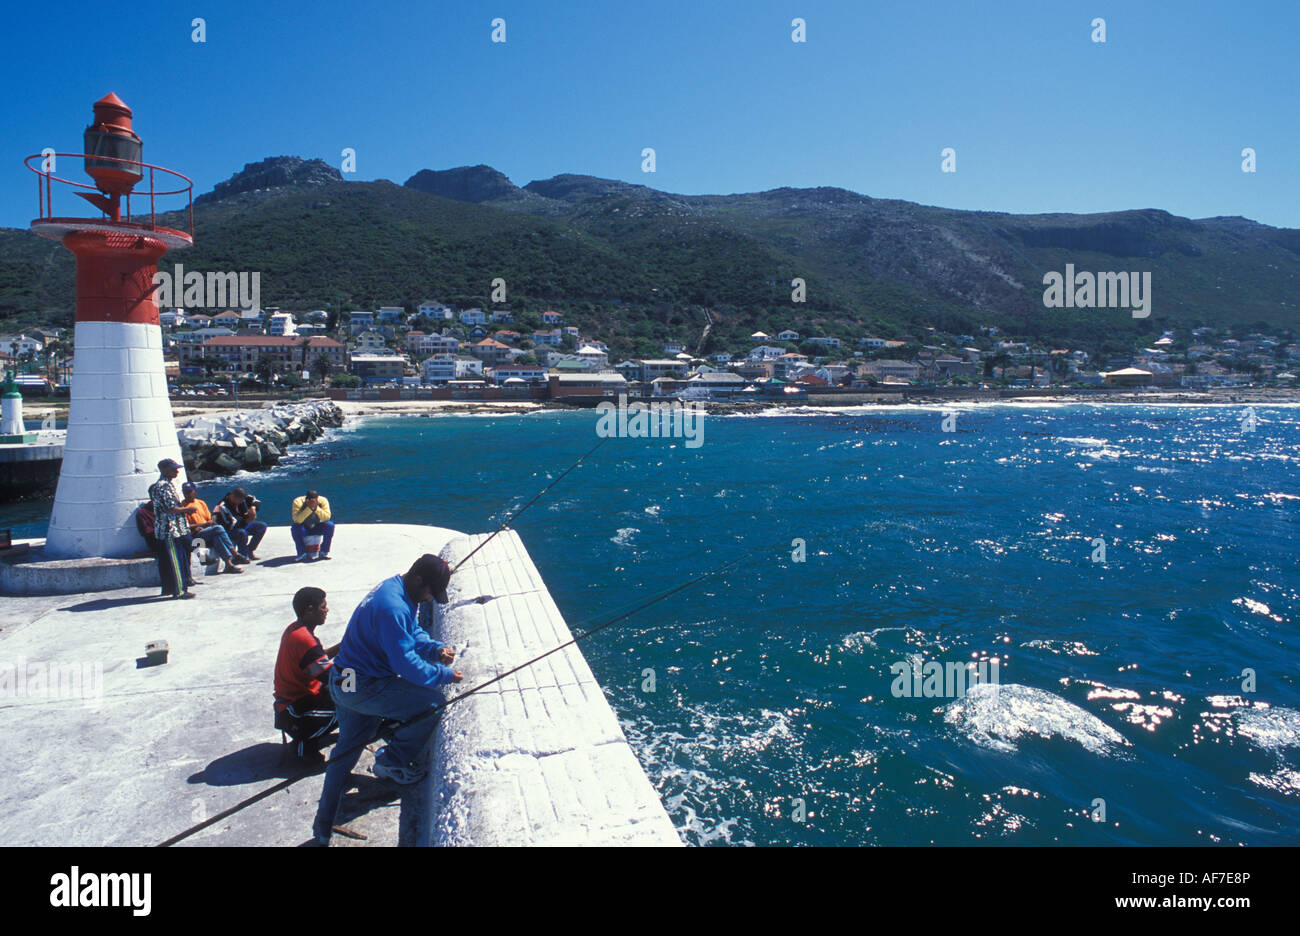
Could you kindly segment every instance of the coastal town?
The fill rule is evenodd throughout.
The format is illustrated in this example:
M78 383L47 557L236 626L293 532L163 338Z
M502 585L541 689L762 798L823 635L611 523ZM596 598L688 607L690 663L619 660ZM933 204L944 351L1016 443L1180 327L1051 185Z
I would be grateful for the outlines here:
M431 300L367 311L205 310L170 308L160 313L169 390L173 397L225 396L258 391L325 388L337 399L409 393L460 399L584 399L622 394L714 401L788 401L845 393L944 391L1136 389L1296 388L1300 345L1290 334L1206 327L1164 332L1147 346L1124 353L1101 355L1077 348L1057 348L986 325L963 335L926 326L894 337L807 334L792 325L770 334L759 330L723 349L698 334L663 342L660 356L620 358L601 337L567 322L563 310L515 312L505 309L461 308ZM16 371L18 385L30 395L65 393L72 376L72 333L67 328L39 327L0 337L0 366Z

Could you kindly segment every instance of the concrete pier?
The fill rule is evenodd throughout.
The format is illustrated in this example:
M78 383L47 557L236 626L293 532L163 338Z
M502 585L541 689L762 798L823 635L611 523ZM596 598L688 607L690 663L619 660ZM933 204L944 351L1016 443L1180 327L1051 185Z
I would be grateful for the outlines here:
M326 588L332 614L318 633L326 646L339 641L354 607L380 580L403 571L422 553L465 549L466 539L454 530L406 525L340 525L329 562L295 563L288 527L272 527L245 574L210 576L192 601L159 599L156 585L101 593L39 597L6 597L0 603L0 731L7 763L0 775L0 845L151 845L301 771L282 755L280 735L272 726L272 673L281 633L293 619L291 597L305 584ZM550 670L500 683L501 691L451 706L439 731L440 750L429 783L403 787L372 777L373 746L362 754L338 819L365 840L335 836L334 847L366 845L675 841L675 833L580 654L572 650L553 656ZM516 535L503 534L453 580L452 602L435 622L456 645L468 689L552 636L540 626L564 625ZM187 839L186 845L298 845L307 841L322 782L318 773ZM161 666L144 666L145 644L160 638L169 642L170 660ZM487 587L502 598L484 605L458 605ZM551 813L542 808L542 794L530 776L546 780ZM490 716L493 705L505 707L509 724Z
M680 839L579 648L567 647L446 709L438 726L434 778L438 798L433 842L443 845L681 845ZM446 608L435 619L435 637L452 645L471 685L480 683L571 640L572 635L516 532L507 530L497 536L452 577ZM451 540L441 555L453 567L487 536L483 534Z

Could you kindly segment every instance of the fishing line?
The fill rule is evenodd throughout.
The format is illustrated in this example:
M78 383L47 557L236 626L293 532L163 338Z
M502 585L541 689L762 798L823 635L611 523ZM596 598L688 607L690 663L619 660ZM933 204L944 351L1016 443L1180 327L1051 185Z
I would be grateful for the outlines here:
M390 729L403 727L436 716L452 705L561 650L574 645L691 586L735 566L756 554L760 550L752 550L732 560L640 603L630 610L623 612L551 649L455 696L405 721L389 725ZM324 772L329 767L327 762L315 766L302 773L279 782L160 843L157 847L169 847L306 778ZM339 759L359 752L375 740L371 739L343 752L332 752L331 759Z
M543 496L557 483L580 465L583 461L597 450L606 441L607 437L602 437L592 448L552 481L533 498L517 511L511 515L494 531L467 555L457 563L452 570L453 574L473 556L497 535L508 527L510 523L535 503Z

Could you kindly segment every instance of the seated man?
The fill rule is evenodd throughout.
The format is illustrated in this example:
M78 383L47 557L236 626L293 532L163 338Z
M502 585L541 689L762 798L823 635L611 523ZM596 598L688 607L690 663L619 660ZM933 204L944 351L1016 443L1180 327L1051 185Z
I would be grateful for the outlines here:
M329 502L314 490L308 490L305 495L295 499L292 504L292 522L291 531L297 552L296 561L303 561L308 553L305 538L312 535L319 535L323 537L317 557L321 560L328 560L334 529Z
M275 727L287 733L296 743L296 752L299 759L319 758L319 750L325 739L337 726L334 700L322 682L323 676L326 680L339 645L324 650L314 631L325 622L329 611L324 590L313 587L305 587L298 590L292 601L297 618L283 633L275 668L274 683L275 709Z
M213 513L213 519L223 527L236 545L238 553L248 560L257 559L255 551L265 534L268 525L256 518L261 503L239 486L226 494Z
M224 573L241 573L244 571L236 567L236 563L248 561L236 553L235 548L223 526L214 522L211 512L205 502L196 496L197 488L193 482L186 482L182 487L182 506L196 508L187 516L190 543L197 539L213 550L224 563Z

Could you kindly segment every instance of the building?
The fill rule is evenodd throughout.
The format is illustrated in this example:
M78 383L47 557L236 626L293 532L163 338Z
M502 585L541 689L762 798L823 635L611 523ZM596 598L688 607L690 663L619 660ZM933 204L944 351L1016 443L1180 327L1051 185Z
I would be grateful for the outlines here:
M557 327L556 329L535 331L532 336L534 344L539 346L544 345L559 346L562 342L562 333Z
M778 333L777 340L785 342L799 342L801 338L800 334L796 331L790 329L786 329Z
M541 322L545 325L550 325L555 326L560 324L564 321L562 314L552 310L546 310L541 313Z
M501 324L513 323L514 319L513 313L509 310L496 310L491 313L491 322Z
M383 333L373 328L364 331L356 335L356 346L359 352L371 352L387 348L387 342Z
M421 356L430 355L456 355L460 348L460 341L453 336L438 334L429 334L419 331L413 331L407 334L407 348L409 353Z
M439 385L447 383L457 377L456 356L452 354L436 354L424 361L421 368L421 379L423 383Z
M34 357L40 354L44 347L44 343L38 338L24 334L0 337L0 349L10 356L17 357L30 354Z
M351 369L353 374L360 378L365 383L381 383L400 380L404 376L407 361L403 356L392 354L354 354L351 358Z
M374 314L370 312L360 311L351 311L349 317L349 335L357 335L373 327L375 322Z
M882 382L887 381L913 383L920 378L921 368L919 364L899 360L883 359L864 364L857 370L860 376L873 378Z
M1151 371L1130 367L1108 372L1102 374L1106 386L1123 387L1144 387L1149 386L1153 383L1154 375Z
M670 342L663 345L663 351L665 355L674 356L682 353L684 349L682 343Z
M469 349L469 353L481 360L484 364L492 365L507 361L511 350L509 346L492 338L486 338L474 344Z
M550 375L549 380L551 398L571 396L591 396L614 397L627 392L627 380L619 373L597 373L595 374L566 374Z
M587 345L580 348L576 353L577 358L587 363L590 370L596 371L605 369L608 365L608 354L591 346Z
M812 337L807 339L808 343L816 344L831 348L837 349L841 347L841 340L833 337Z
M644 359L639 362L640 368L639 379L643 382L650 382L661 377L685 377L688 370L688 363L678 359Z
M738 374L730 372L710 372L697 374L688 380L686 386L689 395L713 398L730 398L745 387L745 379Z
M293 336L296 332L296 324L292 313L286 312L277 312L272 314L266 328L267 334L274 336Z
M347 349L343 344L326 337L250 336L243 335L211 337L197 347L191 343L178 344L179 358L182 364L195 357L221 358L225 363L223 371L231 373L252 372L260 360L269 359L273 364L276 373L300 372L311 368L316 359L323 356L334 371L346 369L348 362Z
M531 384L546 384L548 379L546 368L535 365L502 364L491 368L489 376L496 385L501 385L510 379L520 379Z
M396 325L402 323L406 317L406 313L404 307L398 306L385 306L377 310L374 317L374 322L392 325Z
M461 312L459 317L462 324L469 325L484 325L487 321L487 316L481 308L471 308Z
M479 358L461 355L456 357L456 374L455 379L482 378L484 362Z
M974 362L956 357L945 355L935 359L932 364L932 368L937 375L948 378L959 377L974 377L976 372L976 366Z
M423 300L417 308L417 315L426 317L437 320L450 320L454 318L454 310L450 307L444 304L430 300Z
M773 361L788 353L786 348L766 345L758 345L749 352L748 359L751 361Z

